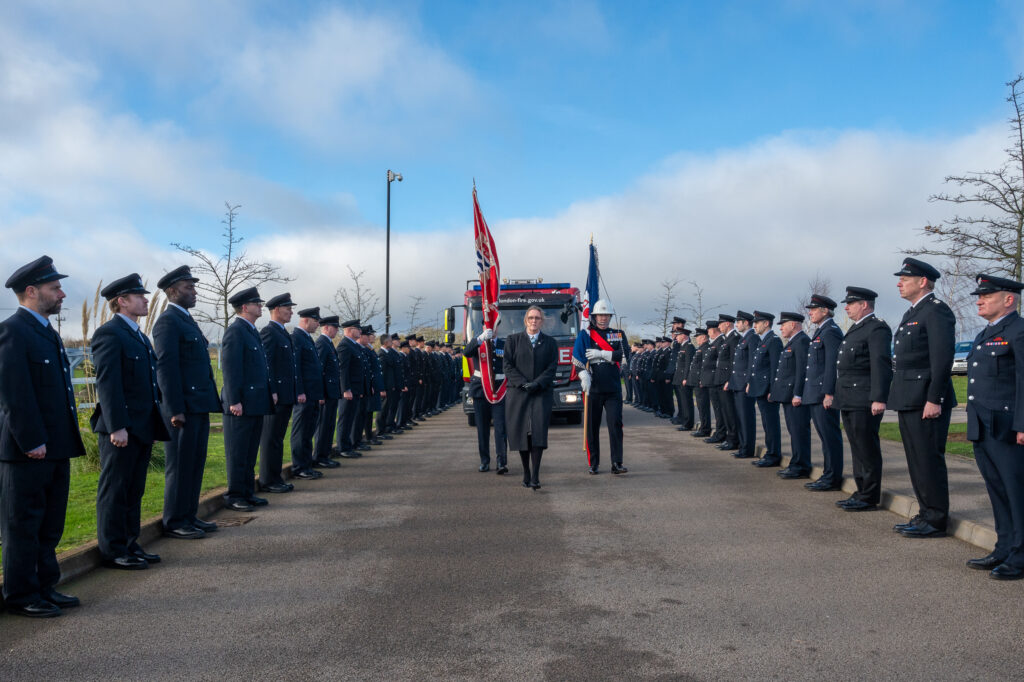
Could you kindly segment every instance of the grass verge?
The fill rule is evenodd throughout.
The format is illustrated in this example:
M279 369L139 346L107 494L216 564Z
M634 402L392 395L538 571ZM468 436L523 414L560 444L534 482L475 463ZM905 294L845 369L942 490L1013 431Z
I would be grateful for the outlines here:
M946 454L954 454L968 457L973 459L974 455L972 444L966 440L966 424L951 424L949 430L946 449ZM882 423L880 429L879 434L882 439L892 441L903 442L898 423Z

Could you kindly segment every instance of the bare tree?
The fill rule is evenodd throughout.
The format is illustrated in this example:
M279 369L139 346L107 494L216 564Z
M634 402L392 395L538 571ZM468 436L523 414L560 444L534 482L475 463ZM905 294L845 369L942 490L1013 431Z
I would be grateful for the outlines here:
M690 280L690 283L694 290L694 294L693 303L682 304L681 308L688 316L692 316L695 325L699 325L703 323L705 317L711 313L719 309L724 307L724 304L708 305L705 300L705 289L698 282Z
M971 294L976 284L974 276L980 269L969 259L954 256L948 262L943 275L936 283L936 296L948 304L956 317L959 339L971 339L985 322L979 317Z
M812 295L830 296L832 285L831 279L818 270L815 274L808 282L808 289L806 293L797 300L795 312L802 313L810 303ZM809 320L806 320L804 326L808 331L812 325Z
M412 301L407 312L409 319L409 331L412 332L416 330L416 318L425 299L423 296L414 296L410 295L409 297Z
M347 317L360 320L363 325L371 324L372 320L381 313L380 299L372 290L361 281L366 271L355 272L350 265L346 265L352 281L351 288L339 287L335 294L335 305Z
M1020 281L1024 264L1024 74L1005 84L1010 90L1006 100L1013 108L1009 120L1011 144L1004 150L1008 157L999 169L945 177L945 182L955 185L959 189L952 193L942 193L931 196L930 201L947 203L970 211L969 215L957 214L937 225L927 225L920 229L932 244L905 251L910 254L931 255L958 259L975 264L985 271L1008 276ZM955 278L965 275L953 275L947 267L946 272Z
M644 325L652 325L660 327L662 336L668 334L670 327L670 321L676 309L677 292L677 288L680 283L680 279L676 278L669 280L665 280L660 283L662 290L656 310L654 318L643 322Z
M198 300L202 304L191 312L198 322L215 324L225 331L234 316L234 311L227 301L233 294L244 287L261 285L269 282L280 283L292 281L289 277L282 275L278 266L249 259L241 244L244 239L239 233L236 223L239 206L225 202L225 219L221 221L225 227L222 233L224 253L217 256L181 243L171 243L175 248L195 258L199 262L191 269L200 281L196 284Z

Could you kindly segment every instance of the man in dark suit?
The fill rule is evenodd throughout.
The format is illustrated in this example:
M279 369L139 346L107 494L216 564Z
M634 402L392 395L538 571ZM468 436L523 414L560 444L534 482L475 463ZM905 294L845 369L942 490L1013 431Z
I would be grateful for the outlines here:
M197 519L198 507L206 461L210 427L210 413L221 410L206 338L189 312L197 303L196 281L188 266L181 266L165 274L157 283L164 292L169 305L153 325L153 344L156 355L157 379L161 391L163 415L168 427L170 439L165 446L165 478L163 520L163 534L167 537L182 539L197 539L217 530L217 524Z
M741 310L736 313L735 330L740 339L733 350L732 372L726 385L734 401L737 424L738 448L733 456L740 459L753 458L756 438L756 418L755 414L756 398L749 396L746 389L749 380L750 366L754 348L760 339L752 329L753 315Z
M333 342L339 331L339 318L335 315L320 318L321 333L315 343L320 364L324 389L324 402L319 408L316 425L316 438L314 446L314 461L324 461L331 458L335 432L338 407L342 394L340 386L340 370L337 351ZM313 480L322 477L322 472L311 469L295 474L297 478Z
M356 450L357 441L353 441L354 427L360 408L359 401L363 398L364 382L362 351L358 341L361 334L360 323L358 319L342 322L343 335L337 347L340 384L342 398L339 402L339 411L336 436L338 449L341 457L350 458L360 458L362 454Z
M417 425L412 419L415 400L417 381L414 371L410 342L406 339L402 339L398 344L398 348L401 359L401 363L403 378L403 384L399 407L399 413L396 420L399 429L404 430L411 429Z
M714 427L710 436L704 439L704 443L715 444L725 442L726 436L726 422L722 405L722 384L717 384L718 378L716 374L719 354L724 344L724 339L720 330L718 320L706 320L706 326L710 340L704 351L701 374L701 386L707 390L708 397L714 416Z
M224 496L225 507L237 511L251 511L257 506L266 506L267 500L254 495L254 472L265 415L273 415L278 396L271 386L267 360L260 334L256 329L255 322L262 314L262 301L255 286L239 291L228 299L234 309L236 317L224 333L221 350L223 383L222 391L223 423L228 489Z
M69 362L60 337L49 322L49 316L59 314L65 296L59 280L67 276L56 271L51 258L43 256L17 269L4 284L17 295L19 310L0 324L0 533L3 539L3 594L7 612L30 617L52 617L61 615L61 609L79 606L78 598L56 592L60 570L55 551L64 529L70 479L70 458L85 455L79 428Z
M381 445L383 441L375 435L373 427L373 413L382 409L382 397L386 395L382 382L382 376L378 358L373 349L373 344L376 334L371 324L361 327L360 343L364 374L364 399L361 403L354 440L364 437L366 449L373 445Z
M690 340L691 331L682 326L675 331L675 339L679 346L672 381L673 386L679 406L679 423L676 430L683 431L691 431L694 426L694 412L693 391L692 387L686 384L685 380L688 375L695 348Z
M96 330L91 341L98 402L91 419L92 430L99 434L100 472L97 493L97 537L103 564L111 568L129 570L146 569L151 564L160 562L160 556L144 552L138 543L141 527L141 503L154 440L166 441L170 439L161 414L155 352L137 321L148 313L147 292L139 275L134 273L113 281L101 290L101 294L108 302L113 313L111 319Z
M837 364L837 386L834 400L825 399L825 408L832 407L833 402L839 406L843 425L850 446L857 491L850 497L835 503L842 509L853 512L875 510L880 501L881 489L882 460L879 437L879 429L888 398L893 373L891 355L892 334L889 326L874 315L874 305L877 295L874 291L860 287L846 287L847 294L843 302L848 316L854 322L841 343Z
M404 414L409 389L407 380L408 366L407 356L399 348L402 338L395 332L390 338L389 353L391 353L394 370L394 397L390 404L388 416L388 433L397 434L404 433Z
M955 316L949 306L935 297L934 286L941 274L932 265L914 258L906 258L897 276L900 296L911 303L894 335L894 375L887 408L897 411L910 477L919 505L919 514L908 523L895 525L894 529L906 538L945 537L949 511L948 477L944 456L952 410L957 403L951 378L951 371L955 346Z
M801 401L805 385L808 348L811 341L803 330L804 315L793 312L781 312L780 317L780 333L785 342L769 393L769 399L781 405L784 413L791 446L791 458L788 466L776 473L783 479L809 478L811 469L810 446L811 417L809 410Z
M507 439L505 417L505 397L493 404L488 401L484 391L480 366L480 346L493 339L494 329L487 329L470 341L465 350L466 357L473 363L474 367L469 387L469 394L473 401L473 408L478 440L478 452L480 459L479 472L489 472L490 460L490 438L492 422L494 429L494 445L497 475L503 475L508 472L507 459ZM496 389L505 379L503 372L503 359L505 347L504 339L499 338L493 340L492 349L490 353L491 374Z
M988 324L976 338L967 359L968 370L967 437L973 444L975 460L984 479L993 510L997 539L994 549L989 555L966 562L970 568L990 571L990 578L1004 580L1018 580L1024 577L1024 435L1024 334L1024 322L1017 312L1024 283L982 273L976 279L977 310Z
M270 313L270 322L259 332L269 371L271 388L278 395L272 410L263 420L259 451L259 491L278 494L291 492L295 486L284 481L282 469L284 440L295 403L305 403L305 395L299 393L300 385L297 378L296 355L291 336L285 326L291 321L294 305L288 292L270 298L266 306Z
M506 424L510 449L519 450L523 467L523 486L539 490L539 467L543 451L547 446L547 438L553 403L553 385L558 362L558 347L554 339L540 331L544 321L544 312L539 306L532 306L527 309L524 319L524 331L509 335L506 340L503 369L508 381L508 390L506 394Z
M315 464L325 468L332 468L339 466L327 456L318 461L314 457L313 442L320 410L324 404L324 377L316 345L312 337L320 322L319 306L298 311L299 321L291 335L292 345L296 358L296 390L305 397L305 401L297 401L293 409L291 439L292 475L297 477L298 473L312 471Z
M835 407L825 407L824 402L833 400L836 387L838 353L844 336L833 318L833 312L837 304L828 296L813 294L807 309L811 323L817 325L808 348L806 379L801 404L808 406L816 430L822 445L824 468L822 476L815 481L806 483L805 488L814 491L840 490L842 483L843 461L843 449L839 410Z
M746 391L748 396L756 399L765 438L765 450L763 456L751 463L759 467L775 467L781 464L781 426L779 416L779 404L769 400L771 383L775 375L782 350L781 340L771 329L775 318L773 314L755 310L753 314L753 324L756 337L751 355L750 368Z
M703 364L704 353L707 346L708 336L706 329L697 327L694 336L695 347L690 364L690 368L687 376L684 385L692 388L694 394L699 422L696 429L690 433L692 437L709 437L711 433L710 403L707 389L701 387L700 380Z
M719 399L725 427L725 440L718 445L718 449L725 451L739 450L738 419L734 397L727 386L731 378L735 351L741 339L734 327L737 318L726 314L719 314L719 330L721 334L721 343L716 364L714 381L719 392Z

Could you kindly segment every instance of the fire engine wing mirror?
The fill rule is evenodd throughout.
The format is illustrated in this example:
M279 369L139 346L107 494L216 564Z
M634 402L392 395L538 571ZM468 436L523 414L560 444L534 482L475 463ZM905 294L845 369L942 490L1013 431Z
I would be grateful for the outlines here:
M574 312L574 307L571 302L567 302L564 306L560 314L560 319L563 324L567 323L570 317Z
M447 307L444 312L444 331L449 332L454 331L455 323L455 311L454 307Z

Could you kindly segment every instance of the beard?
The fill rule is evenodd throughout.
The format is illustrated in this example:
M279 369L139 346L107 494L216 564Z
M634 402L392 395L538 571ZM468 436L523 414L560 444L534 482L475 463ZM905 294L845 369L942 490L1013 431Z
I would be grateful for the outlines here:
M58 299L54 299L43 303L41 312L46 316L57 314L61 311L62 305L62 300Z

